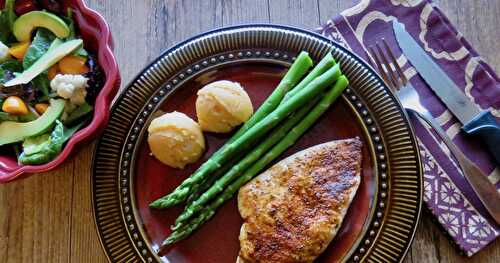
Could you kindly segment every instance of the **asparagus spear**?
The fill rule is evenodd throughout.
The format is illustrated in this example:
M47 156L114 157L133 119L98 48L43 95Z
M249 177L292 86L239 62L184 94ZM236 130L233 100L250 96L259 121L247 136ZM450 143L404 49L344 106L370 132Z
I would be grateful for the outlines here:
M213 171L205 168L214 166L212 165L213 159L221 158L219 157L224 154L226 146L237 140L239 138L247 131L271 112L278 106L285 95L291 88L297 84L307 71L311 67L313 63L307 52L302 51L278 85L272 93L263 103L250 119L246 121L242 127L232 137L223 147L213 154L209 160L208 160L187 179L180 184L174 191L150 204L150 207L155 208L167 208L182 202L192 193L192 185L202 181Z
M313 69L300 83L295 86L292 90L285 94L285 96L281 102L282 103L283 103L296 94L306 86L313 80L320 75L330 68L335 64L335 61L331 53L327 53L323 58Z
M192 220L187 224L171 233L169 237L163 241L163 245L168 245L179 241L189 236L194 231L207 221L211 219L215 213L216 209L232 197L239 189L242 186L249 181L272 161L289 147L294 144L299 137L324 113L348 85L348 81L346 77L342 75L335 84L325 95L321 100L305 118L296 126L277 144L264 156L255 163L240 177L225 189L223 193L216 199L202 210L196 218Z
M307 114L316 103L318 99L315 99L310 102L304 107L300 109L292 115L280 126L271 132L272 133L267 139L252 150L253 151L235 165L217 181L199 198L189 205L187 207L176 220L176 224L173 230L177 229L197 212L203 209L204 205L214 197L225 189L225 187L235 179L270 149L274 145L284 137L288 132L291 129Z
M253 144L262 137L290 114L317 96L328 86L333 84L340 75L340 69L338 64L333 67L315 79L299 92L283 104L279 105L273 112L268 115L233 142L225 145L220 154L215 154L200 167L193 175L188 178L170 194L157 200L149 205L153 208L166 208L184 201L189 196L193 185L205 179L207 175L218 169L233 156L238 154Z
M234 141L243 135L246 131L257 123L265 117L275 109L279 105L286 93L292 89L307 72L309 68L314 64L307 52L303 51L297 56L295 61L275 89L252 116L249 120L246 121L243 125L236 133L226 144L226 145Z
M208 189L223 175L231 169L231 168L245 155L241 154L235 158L219 169L213 174L209 176L203 181L194 185L192 189L192 192L187 199L187 206L191 205L196 200Z
M226 167L227 165L215 172L213 175L207 176L209 178L207 178L201 182L196 184L192 186L191 193L186 200L187 206L191 205L194 202L212 185L216 182L219 177L229 170L230 167Z

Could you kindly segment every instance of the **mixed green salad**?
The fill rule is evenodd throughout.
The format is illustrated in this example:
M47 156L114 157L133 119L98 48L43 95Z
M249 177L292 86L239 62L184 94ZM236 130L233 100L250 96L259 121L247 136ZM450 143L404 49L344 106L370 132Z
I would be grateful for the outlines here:
M0 153L15 153L20 164L44 164L54 159L61 151L65 142L90 119L95 95L102 86L102 74L94 56L85 50L83 41L78 35L71 9L62 10L62 5L56 1L24 1L6 0L4 7L0 12ZM48 2L47 6L39 6L40 2Z

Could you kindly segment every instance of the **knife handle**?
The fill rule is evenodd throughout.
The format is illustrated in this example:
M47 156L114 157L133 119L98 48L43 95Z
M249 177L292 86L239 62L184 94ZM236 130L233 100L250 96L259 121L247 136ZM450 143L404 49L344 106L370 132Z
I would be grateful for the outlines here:
M488 111L484 111L472 120L466 124L462 128L467 134L474 135L481 137L487 145L488 148L496 160L497 164L500 164L500 126L497 122L494 116Z

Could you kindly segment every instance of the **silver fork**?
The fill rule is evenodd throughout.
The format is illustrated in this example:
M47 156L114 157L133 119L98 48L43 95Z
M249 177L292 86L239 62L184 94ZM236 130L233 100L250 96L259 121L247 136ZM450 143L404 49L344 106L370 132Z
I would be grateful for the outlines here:
M369 47L371 56L367 53L369 60L373 67L377 69L384 80L397 96L400 102L407 111L419 117L427 123L434 129L456 159L465 177L484 205L498 224L500 224L500 201L499 195L494 185L489 181L484 173L469 159L458 148L447 134L435 120L429 111L421 104L419 96L414 87L409 83L387 43L384 38L382 40L383 46L377 42L374 47Z

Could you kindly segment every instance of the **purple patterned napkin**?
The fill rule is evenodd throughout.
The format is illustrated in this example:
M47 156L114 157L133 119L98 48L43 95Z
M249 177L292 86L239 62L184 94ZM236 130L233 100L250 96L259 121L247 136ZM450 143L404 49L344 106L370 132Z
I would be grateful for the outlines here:
M365 49L382 38L386 39L396 54L405 74L420 94L424 104L463 152L485 172L490 180L500 189L500 171L482 143L462 135L459 122L425 83L401 52L393 34L391 20L397 20L404 24L409 32L448 74L460 88L457 92L464 92L474 102L482 108L490 110L496 117L500 117L500 80L494 71L477 53L457 30L451 24L444 14L429 0L362 0L359 4L342 12L319 29L319 33L343 45L366 60ZM491 242L500 234L500 228L491 218L461 173L456 162L449 156L449 152L445 146L425 123L417 119L411 119L418 138L424 170L424 201L429 209L457 245L466 255L471 256Z

